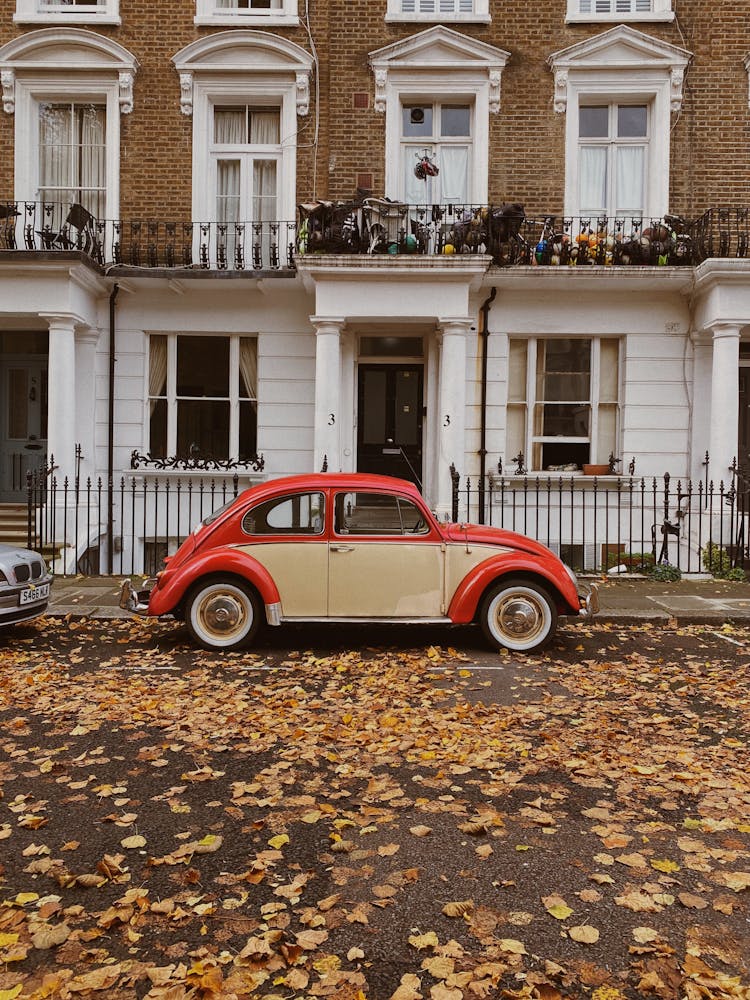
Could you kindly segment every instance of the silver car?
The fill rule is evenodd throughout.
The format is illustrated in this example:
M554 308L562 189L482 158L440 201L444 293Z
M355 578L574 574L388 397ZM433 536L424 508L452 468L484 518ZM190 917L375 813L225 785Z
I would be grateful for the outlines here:
M52 579L42 556L35 552L0 542L0 626L31 620L44 613L49 601Z

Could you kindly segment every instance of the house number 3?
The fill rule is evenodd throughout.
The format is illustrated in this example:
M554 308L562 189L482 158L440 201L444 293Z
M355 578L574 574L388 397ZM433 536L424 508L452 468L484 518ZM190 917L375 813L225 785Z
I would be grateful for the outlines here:
M334 413L330 413L328 422L329 426L331 426L335 425L335 417Z
M442 426L446 427L450 426L451 421L449 415L445 415L444 425Z

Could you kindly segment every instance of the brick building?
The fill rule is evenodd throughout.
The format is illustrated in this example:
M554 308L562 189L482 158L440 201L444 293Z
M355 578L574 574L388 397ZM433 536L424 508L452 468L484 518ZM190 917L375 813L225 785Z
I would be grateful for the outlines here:
M52 455L57 483L115 482L107 517L87 515L73 561L92 548L155 554L181 533L133 504L129 541L110 521L127 492L154 482L191 489L236 474L240 486L256 478L317 469L359 469L415 478L441 514L451 510L451 464L465 476L566 474L585 487L595 469L697 478L728 479L734 457L746 463L750 446L747 405L750 364L750 265L746 264L750 48L742 6L725 0L545 0L535 5L484 0L383 0L379 3L301 0L0 0L0 504L26 500L26 474Z

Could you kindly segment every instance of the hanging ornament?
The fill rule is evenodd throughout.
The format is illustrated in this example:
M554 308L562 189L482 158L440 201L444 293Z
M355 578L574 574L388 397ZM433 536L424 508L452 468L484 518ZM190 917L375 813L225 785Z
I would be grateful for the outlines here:
M428 150L424 150L421 154L415 154L418 161L414 169L414 173L417 178L421 180L425 180L431 176L437 176L440 170L430 158Z

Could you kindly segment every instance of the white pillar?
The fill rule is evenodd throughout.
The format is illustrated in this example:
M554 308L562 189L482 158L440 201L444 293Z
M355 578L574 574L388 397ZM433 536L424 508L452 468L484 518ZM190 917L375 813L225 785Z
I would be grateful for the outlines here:
M713 345L712 360L710 435L709 456L710 462L709 471L710 477L717 489L722 480L728 487L731 482L730 468L738 453L739 383L739 359L740 325L731 323L719 323L712 328Z
M57 481L58 490L62 489L66 476L72 486L75 474L76 414L76 358L75 321L71 316L63 315L40 314L41 318L46 319L49 325L48 452L50 459L54 459L55 468L53 474ZM93 386L84 386L83 391L93 395Z
M438 418L438 431L439 447L437 477L437 513L441 518L451 513L451 486L450 465L455 464L459 474L466 475L466 471L463 467L465 460L466 363L467 341L472 321L468 318L452 318L441 320L441 345Z
M94 479L96 471L95 438L96 418L96 349L99 338L99 330L95 328L83 327L76 330L76 375L80 389L76 394L76 440L81 446L82 459L79 470L81 485L85 484L88 476Z
M344 320L336 318L311 317L316 330L315 411L314 436L314 460L313 471L320 472L325 461L328 471L340 471L342 467L340 448L342 412L341 399L341 336Z

